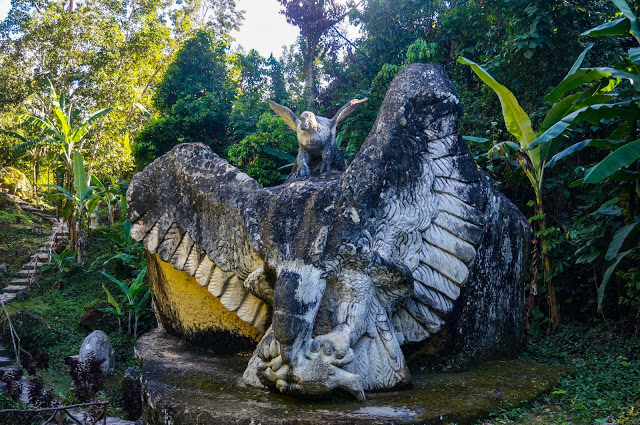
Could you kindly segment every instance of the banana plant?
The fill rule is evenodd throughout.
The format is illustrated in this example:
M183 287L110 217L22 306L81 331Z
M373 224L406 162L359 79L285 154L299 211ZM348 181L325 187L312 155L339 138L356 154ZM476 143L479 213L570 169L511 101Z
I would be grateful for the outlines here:
M501 104L504 121L508 132L517 140L517 144L509 141L497 143L492 147L491 152L499 152L507 156L513 155L528 179L534 192L535 214L533 218L537 225L536 235L538 242L539 253L542 260L544 271L544 279L546 283L549 300L551 323L555 325L559 323L560 318L557 304L555 286L550 276L551 268L551 261L547 246L547 239L548 231L544 212L542 188L545 168L551 152L549 148L543 150L539 147L533 149L529 149L538 136L532 127L529 115L522 109L513 93L494 79L486 70L476 63L461 56L458 60L461 64L469 65L476 74L485 83L498 95ZM555 116L562 118L566 112L576 106L571 102L566 102L566 107L556 104L549 112L540 129L541 134L546 133L545 129L550 127L549 122L555 120ZM531 301L537 293L537 287L534 280L531 285ZM474 138L465 138L469 140L478 141ZM584 56L582 56L577 60L581 61ZM487 138L480 141L486 142Z
M62 187L55 185L46 185L59 191L58 193L50 194L46 199L51 200L53 199L66 200L69 208L63 209L63 216L68 219L71 232L72 244L77 253L77 260L78 264L82 264L83 254L83 247L86 235L85 233L89 228L90 213L95 210L100 199L95 193L96 186L89 186L82 156L78 151L72 153L73 161L74 193Z
M522 169L533 189L535 214L533 218L537 226L536 233L540 257L542 261L550 308L551 324L555 325L559 323L560 317L557 303L555 287L551 274L552 267L547 240L550 230L547 226L543 201L543 184L545 171L570 154L566 151L560 152L563 135L573 126L579 122L586 120L598 122L603 114L617 114L623 105L602 104L614 98L608 93L614 86L602 84L562 98L566 91L553 93L555 102L541 123L537 132L533 129L529 115L524 111L511 91L494 79L486 70L476 63L461 56L458 62L470 66L477 76L497 94L501 104L504 121L508 132L516 139L518 143L506 141L497 143L492 147L491 152L499 152L507 156L513 156ZM570 79L578 72L587 53L594 44L590 44L579 56L565 78ZM535 296L537 292L536 282L532 282L531 297ZM467 140L485 143L487 139L467 138Z
M68 101L67 97L62 93L58 95L49 78L45 77L45 82L48 88L50 100L48 107L41 110L34 110L32 114L22 114L17 117L18 123L36 130L37 134L34 138L21 135L15 132L5 131L4 134L16 138L20 143L12 148L12 152L20 152L29 151L43 145L53 149L53 153L57 155L58 160L66 165L63 181L59 182L65 189L70 190L68 183L73 164L73 152L81 151L85 143L87 134L98 120L119 107L108 107L90 114L84 118L85 114Z
M123 304L127 311L128 315L128 334L133 333L134 338L137 338L137 333L139 320L143 313L150 309L146 306L150 296L150 290L148 285L144 284L144 280L147 270L145 266L129 286L127 284L104 272L101 273L118 286L123 294ZM122 314L119 305L105 287L109 299L109 303L113 306L117 315Z
M114 262L118 261L128 269L140 269L145 266L146 262L145 250L143 244L134 240L130 235L131 227L131 223L126 219L120 229L116 231L110 230L103 233L108 238L114 243L110 252L97 258L93 263L89 269L93 269L97 267L112 266Z
M95 175L91 175L91 182L97 186L96 194L107 207L109 226L113 225L115 221L115 208L117 204L120 208L122 213L126 215L126 198L123 193L123 189L117 180L112 176L108 177L110 178L111 185L104 185Z
M51 99L50 106L53 119L49 117L43 112L36 114L19 116L19 121L26 123L41 131L38 137L28 140L16 146L12 150L19 152L30 148L37 144L48 143L58 147L70 169L73 164L73 152L82 149L85 141L85 136L95 122L116 108L112 107L105 108L88 115L86 119L78 119L83 114L71 104L63 93L58 95L49 78L45 76L45 82L48 88Z
M43 264L42 270L43 272L52 269L58 271L58 281L61 281L66 273L67 273L76 265L75 262L76 252L71 249L66 249L59 254L52 252L50 254L50 261Z
M575 184L598 184L608 181L614 181L622 185L635 186L636 203L640 195L640 173L629 168L640 161L640 135L637 127L640 120L640 93L626 101L604 105L594 105L593 109L600 107L600 115L593 118L618 118L619 124L607 139L589 139L573 145L557 155L568 156L588 146L607 149L611 151L603 160L586 170L583 179ZM628 57L614 67L581 68L569 75L547 96L547 100L553 100L570 90L576 89L584 84L591 84L591 87L614 86L622 81L628 82L636 92L640 92L640 47L628 48ZM616 231L609 245L605 258L610 264L604 273L598 289L598 310L602 309L606 287L619 263L627 256L640 248L637 242L638 230L638 218L630 215L625 226ZM622 17L584 32L581 36L595 37L608 36L632 36L640 46L640 20L633 13L625 0L612 0L621 12ZM535 146L544 146L550 140L542 138L531 145ZM562 123L557 123L556 131L561 130ZM635 234L635 243L629 243ZM624 245L630 248L622 251Z
M111 313L116 316L118 322L118 326L119 334L122 334L122 318L124 317L124 313L122 310L121 304L117 302L108 289L102 284L103 289L106 293L108 298L108 302L113 307L105 309L100 310L109 313Z
M543 263L548 292L552 324L560 323L554 284L549 276L551 267L546 238L548 232L543 208L542 187L545 169L553 167L557 162L588 146L617 146L614 152L586 172L584 183L599 183L616 174L640 158L640 139L621 144L619 139L633 133L640 116L640 98L635 98L621 102L609 103L616 98L610 92L625 80L636 90L640 92L640 48L629 48L630 65L625 69L603 67L595 68L580 68L587 53L592 47L592 42L579 56L565 77L545 98L552 106L542 122L537 133L533 130L530 118L520 106L512 92L500 84L479 65L465 58L459 58L459 62L470 66L473 70L499 97L507 130L520 143L502 142L493 148L505 152L512 151L530 182L535 194L536 221L540 252ZM574 144L560 151L564 136L571 128L580 122L587 121L597 125L602 119L620 119L623 123L607 140L593 139ZM624 17L585 32L581 36L595 36L632 34L640 43L640 24L624 0L612 0L622 13ZM565 94L591 82L587 89L569 95ZM636 189L640 196L640 186ZM606 278L601 288L606 285Z

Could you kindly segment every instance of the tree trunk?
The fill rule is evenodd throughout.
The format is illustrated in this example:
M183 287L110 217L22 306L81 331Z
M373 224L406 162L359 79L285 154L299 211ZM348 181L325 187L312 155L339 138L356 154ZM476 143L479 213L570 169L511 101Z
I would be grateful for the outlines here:
M304 66L305 80L305 96L307 99L307 110L311 110L313 107L315 102L315 98L314 81L315 83L313 64L315 56L315 51L318 43L312 40L308 39L307 42L307 48L305 54L305 62Z
M33 185L32 190L33 188L33 194L34 198L36 198L38 193L37 188L37 182L38 176L37 167L38 157L37 150L34 156L32 172L33 181Z
M69 4L68 9L69 12L73 12L74 10L74 0L69 0Z
M555 286L553 280L549 275L551 271L551 264L547 248L546 237L545 233L547 229L542 202L541 194L537 193L536 196L536 214L538 218L539 240L540 257L542 260L544 273L543 278L547 285L548 300L550 311L550 323L554 326L560 324L559 306L558 308Z

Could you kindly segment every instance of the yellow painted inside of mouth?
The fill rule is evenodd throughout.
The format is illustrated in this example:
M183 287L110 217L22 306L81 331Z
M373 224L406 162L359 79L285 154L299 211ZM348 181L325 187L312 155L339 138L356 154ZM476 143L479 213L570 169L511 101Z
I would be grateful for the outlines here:
M169 263L163 261L156 255L148 255L148 274L157 318L161 325L171 333L176 334L199 345L207 346L207 341L211 338L233 344L234 338L240 340L242 347L236 347L242 350L246 344L252 342L257 343L263 335L260 331L250 324L240 319L237 314L226 309L218 298L214 296L204 287L199 284L196 279L185 272L177 270ZM235 351L232 347L221 347Z

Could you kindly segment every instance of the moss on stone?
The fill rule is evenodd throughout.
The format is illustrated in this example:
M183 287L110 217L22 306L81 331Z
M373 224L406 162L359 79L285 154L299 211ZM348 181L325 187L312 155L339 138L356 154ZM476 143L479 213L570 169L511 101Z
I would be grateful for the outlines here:
M259 422L264 425L289 423L304 424L443 424L447 423L468 424L492 411L508 406L524 404L546 392L557 382L558 376L564 369L540 364L525 359L489 362L465 372L429 373L426 369L413 371L413 387L390 392L368 393L366 403L358 403L350 395L337 393L331 397L319 398L290 396L242 386L241 377L249 356L222 356L191 347L184 342L161 331L155 331L142 337L135 348L142 365L143 397L146 418L150 424L168 424L183 425L209 422L218 424Z
M32 194L32 186L24 173L13 167L6 167L4 168L0 168L0 187L7 189L14 195L23 196L27 196Z

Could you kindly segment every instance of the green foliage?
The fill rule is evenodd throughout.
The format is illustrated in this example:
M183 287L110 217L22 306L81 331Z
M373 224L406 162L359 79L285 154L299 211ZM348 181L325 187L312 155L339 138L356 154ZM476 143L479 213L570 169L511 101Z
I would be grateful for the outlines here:
M49 186L59 191L46 197L50 200L55 199L66 200L71 209L63 210L63 216L69 219L73 247L77 254L77 262L82 264L86 240L86 233L89 228L91 214L96 208L101 199L94 191L97 186L89 186L87 182L87 177L82 156L77 150L73 155L73 170L74 192L69 191L62 187L54 185Z
M7 189L11 194L22 196L27 196L31 194L33 189L25 174L13 167L7 167L5 168L0 168L0 187Z
M126 215L126 182L118 182L113 176L109 176L110 184L106 185L101 182L95 175L91 175L91 181L96 185L95 196L101 201L99 202L107 207L107 212L108 222L110 226L113 225L116 220L116 211Z
M264 186L268 186L280 183L289 174L289 168L292 164L291 155L294 159L298 149L297 135L279 118L272 113L268 112L263 114L257 124L257 132L246 137L241 141L229 147L228 154L229 161L240 168ZM268 153L269 148L288 155L289 159L283 159L281 154L277 156Z
M53 251L50 255L50 261L44 264L41 271L45 272L49 270L53 270L57 271L59 280L62 280L66 274L70 272L72 269L78 265L75 261L77 254L75 250L67 248L59 254L53 253Z
M65 8L66 3L27 0L14 3L5 21L0 24L2 43L0 59L0 98L2 127L10 128L4 114L31 113L34 104L41 111L47 106L43 101L41 93L47 90L42 76L47 76L69 101L82 110L98 110L112 106L122 108L124 112L105 116L86 137L83 151L91 172L103 176L111 174L120 177L132 170L132 158L127 136L136 132L142 120L136 113L134 102L149 106L153 87L166 68L175 43L182 41L181 28L172 16L176 8L161 0L122 2L102 2L98 5L78 1L73 12ZM38 133L30 132L24 136L28 138L38 137ZM42 166L53 172L44 161ZM8 141L9 147L14 146L14 142Z
M32 216L28 213L22 211L4 194L0 192L0 256L2 263L6 265L9 273L8 274L0 273L0 284L8 282L13 274L22 268L23 263L28 262L33 253L37 249L46 241L46 234L51 228L49 223L41 223L41 219L36 216ZM37 234L32 231L34 226L39 226L43 228L43 234Z
M64 358L76 354L88 332L99 328L108 334L115 352L116 373L121 374L129 367L137 364L133 355L133 338L127 335L119 335L116 317L100 313L100 309L110 307L102 287L106 287L113 295L119 293L118 286L99 272L83 266L71 270L61 284L57 285L57 274L50 270L42 273L37 279L35 288L27 295L12 303L24 310L20 313L12 313L12 320L20 337L23 348L30 352L45 351L49 353L51 360L51 368L44 381L56 383L56 391L60 394L66 393L70 383L67 377L69 367L64 364ZM91 262L111 249L111 242L104 234L100 227L95 233L87 252L87 261ZM155 326L152 315L143 315L138 324L138 334ZM97 318L96 327L87 329L81 317L88 311L93 311ZM129 279L129 273L124 274L115 269L111 274L121 281Z
M229 139L238 141L255 132L257 123L261 115L268 110L266 101L268 85L266 61L257 51L252 50L247 54L238 51L231 55L232 70L238 91L229 120Z
M632 93L629 100L612 104L599 104L580 109L563 120L568 122L570 117L585 114L585 118L593 123L616 118L616 127L608 140L584 141L579 145L580 149L590 145L603 147L613 150L606 157L585 171L582 183L601 184L608 180L615 180L628 197L626 210L620 209L612 209L613 214L623 219L622 224L616 231L606 251L605 260L609 262L597 290L598 310L602 309L606 289L616 269L623 259L640 247L638 232L633 232L640 217L637 204L640 199L640 187L638 181L636 166L640 159L640 143L637 124L640 119L639 97L637 93ZM575 73L568 75L552 94L576 88L585 83L592 83L592 87L610 90L617 86L621 81L628 80L637 92L640 88L636 83L640 78L640 68L630 59L626 62L618 63L615 68L588 68L574 69ZM629 32L640 44L640 36L637 19L624 0L613 0L624 16L623 20L588 31L582 34L591 36L614 35ZM635 284L625 286L630 290L628 302L619 302L623 305L634 306ZM627 251L619 252L623 246L627 247ZM609 206L615 206L617 202L609 202ZM540 143L547 143L541 138ZM578 150L574 148L571 153Z
M536 360L547 363L563 365L569 367L570 373L565 376L550 396L550 404L564 408L575 417L591 423L610 417L609 422L620 423L635 423L639 419L637 410L634 406L640 393L640 381L636 378L640 372L640 360L636 355L640 348L640 339L602 326L590 326L571 324L548 336L540 335L534 338L529 349L529 355Z
M116 301L107 288L102 286L107 295L109 303L114 308L106 310L116 315L120 326L121 315L123 315L125 309L128 314L128 334L132 335L136 340L138 331L138 322L143 315L151 311L150 304L150 290L149 286L143 283L146 276L147 267L143 267L140 271L135 279L130 283L122 282L114 277L104 272L101 273L118 286L123 295L122 305L124 309L120 306L121 304Z
M389 63L385 63L382 67L377 77L375 78L383 78L390 81L398 72L410 64L414 63L423 62L427 59L431 58L435 54L436 44L434 43L427 43L424 39L420 38L415 41L415 42L408 46L405 59L401 65L397 65Z
M112 106L84 116L83 112L72 105L64 94L57 94L49 78L44 77L49 90L48 95L50 99L48 109L37 111L37 115L22 115L18 117L19 121L39 132L36 137L29 139L16 133L7 133L23 142L13 148L14 152L20 152L34 147L40 144L51 144L55 149L55 153L59 154L69 169L73 167L73 153L82 149L85 137L95 123L114 109Z
M108 253L100 256L92 263L91 268L93 270L102 267L115 267L120 274L127 273L143 268L146 263L145 250L143 244L134 240L130 234L131 224L128 220L125 220L119 230L115 230L109 229L103 232L103 235L113 243Z
M216 41L210 32L201 30L184 43L154 91L153 102L159 113L158 117L150 122L135 138L135 155L140 165L144 165L159 156L167 152L178 143L197 142L219 148L224 145L226 137L226 128L234 95L234 88L227 67L227 55L228 43L223 40Z

